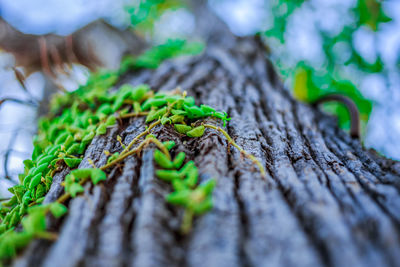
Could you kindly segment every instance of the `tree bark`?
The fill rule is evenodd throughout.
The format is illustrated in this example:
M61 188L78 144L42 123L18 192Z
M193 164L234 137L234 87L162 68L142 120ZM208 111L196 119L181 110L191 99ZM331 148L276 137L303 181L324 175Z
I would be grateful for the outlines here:
M228 151L228 144L222 135L208 128L202 138L182 138L169 126L157 126L153 132L161 141L174 140L178 145L171 153L183 151L198 165L201 181L213 177L219 181L213 195L215 207L205 215L195 218L192 231L185 236L179 233L182 209L165 203L164 197L172 190L169 185L154 176L153 147L145 149L141 157L132 156L108 173L108 180L97 186L87 184L85 193L69 201L69 214L60 221L49 221L49 228L60 233L56 242L36 240L14 262L15 266L237 266L400 266L400 163L383 158L363 148L361 143L337 128L335 120L310 106L296 101L282 85L263 49L255 39L230 37L229 42L212 42L203 55L164 62L156 71L146 70L126 75L121 82L133 84L147 83L157 91L169 91L179 86L195 98L197 103L206 104L228 112L232 119L227 126L227 131L238 144L261 160L267 171L267 177L263 179L256 168L232 148ZM142 118L134 118L110 130L107 135L95 137L86 153L79 168L90 167L87 159L92 159L98 167L107 161L103 150L114 152L123 150L115 137L120 134L125 145L146 127ZM64 170L56 175L51 189L46 198L46 203L55 199L64 191L60 184L68 170ZM208 123L218 124L211 118Z

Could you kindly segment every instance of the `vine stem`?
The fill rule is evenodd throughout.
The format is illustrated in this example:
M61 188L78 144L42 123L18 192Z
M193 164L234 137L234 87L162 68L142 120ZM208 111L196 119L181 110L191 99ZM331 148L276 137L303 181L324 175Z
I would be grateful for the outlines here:
M183 218L181 226L181 232L184 234L186 234L190 232L192 226L193 216L194 216L193 211L187 208L186 208L184 212Z
M99 168L104 171L117 163L123 160L127 157L131 155L141 151L145 146L151 143L154 143L170 160L171 158L170 154L168 151L165 147L158 139L151 137L145 140L137 147L124 154L122 154L114 160L107 164L106 164Z
M161 123L161 121L160 119L150 124L148 128L133 139L128 145L121 153L121 155L123 155L129 151L132 147L139 139L145 135L150 133L150 130Z
M207 124L203 124L204 127L213 129L222 133L226 138L229 143L239 150L239 152L249 159L255 164L257 165L263 178L267 177L266 176L265 170L263 166L259 160L257 158L246 151L238 145L237 144L230 136L226 131L219 127L213 125Z
M35 234L35 236L38 238L44 239L48 240L53 241L57 240L58 236L58 234L57 233L49 232L40 232Z
M119 116L120 119L130 118L131 117L146 116L150 113L148 112L133 112L129 113L122 115Z

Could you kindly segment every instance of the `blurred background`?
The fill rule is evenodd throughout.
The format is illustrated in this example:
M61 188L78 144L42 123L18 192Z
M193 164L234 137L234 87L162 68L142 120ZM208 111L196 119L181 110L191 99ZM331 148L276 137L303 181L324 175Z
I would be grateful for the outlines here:
M196 24L189 2L182 0L145 0L141 1L115 0L0 0L0 100L5 100L0 106L0 196L5 194L7 188L17 181L17 174L23 170L22 161L30 157L33 148L32 139L36 131L37 118L45 109L46 103L52 91L74 90L84 83L95 66L111 69L117 68L124 54L137 54L147 47L164 43L171 39L200 40L196 34ZM258 34L269 48L269 53L287 88L301 101L311 102L328 93L340 93L351 97L361 112L363 141L366 147L374 149L387 157L400 160L400 4L398 0L210 0L208 4L236 35L242 36ZM339 125L346 131L350 125L348 112L341 104L332 103L324 106L325 110L338 116ZM67 60L71 63L67 67L54 63L56 71L47 64ZM70 48L74 58L68 58ZM71 49L72 39L75 47Z

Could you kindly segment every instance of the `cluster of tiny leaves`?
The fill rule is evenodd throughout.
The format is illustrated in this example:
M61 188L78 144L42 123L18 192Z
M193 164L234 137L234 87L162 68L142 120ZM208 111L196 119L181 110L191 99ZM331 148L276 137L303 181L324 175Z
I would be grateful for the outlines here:
M24 161L24 173L19 175L21 183L8 189L13 195L11 199L1 205L0 244L0 258L14 256L17 249L29 240L24 237L24 242L20 243L20 236L33 238L45 230L43 226L45 211L53 211L53 206L66 211L65 207L61 204L40 205L44 199L45 194L49 191L55 173L65 167L76 168L80 163L86 148L96 135L104 134L108 127L112 127L117 120L113 114L120 108L114 105L120 96L120 92L113 94L104 95L99 106L93 109L88 106L81 106L84 102L74 102L70 108L64 108L60 115L41 119L39 125L39 132L34 141L34 148L31 159ZM100 169L84 169L82 170L74 170L65 178L65 191L73 196L83 191L83 187L79 184L79 180L88 177L95 183L107 177ZM22 220L23 231L17 232L12 230L18 225L26 214L25 222Z
M189 232L191 228L192 220L193 215L203 214L212 208L213 204L212 199L212 192L216 183L216 179L210 179L198 185L198 169L193 161L189 161L183 165L186 155L184 152L179 152L173 160L161 151L157 149L154 153L154 159L160 168L156 172L156 176L160 179L172 184L174 191L168 195L166 197L167 202L175 205L179 205L185 207L185 213L181 228L182 232L185 233ZM165 143L165 148L170 149L173 147L174 143L170 141Z
M60 203L41 204L50 188L55 173L66 167L73 169L79 165L87 147L96 135L106 134L107 128L115 125L116 117L127 113L130 105L126 105L126 101L140 101L147 99L153 95L148 86L143 85L133 88L128 85L123 85L117 92L109 93L109 89L116 83L119 77L130 69L134 69L146 67L156 67L165 59L183 54L182 50L192 54L201 51L188 49L184 40L169 40L166 44L154 47L147 51L141 56L123 61L119 70L113 71L94 73L89 77L87 84L73 92L55 96L51 101L49 117L40 118L38 133L34 140L34 147L32 158L24 161L24 172L18 176L21 183L8 189L13 195L9 200L0 204L0 260L14 257L18 249L23 247L36 237L51 238L53 234L46 232L45 215L50 211L54 217L61 217L68 209ZM66 177L64 182L66 194L73 196L83 191L82 183L90 178L94 185L106 179L106 175L101 169L74 169ZM14 230L21 223L23 229ZM118 155L113 155L115 159Z
M216 182L214 179L210 179L199 185L198 182L199 171L192 160L183 165L186 156L184 152L179 152L173 160L168 153L157 150L154 153L154 158L160 169L156 171L156 176L161 179L172 184L174 191L166 197L167 202L176 205L184 206L185 211L181 229L183 233L187 233L191 228L193 215L201 214L212 208L212 192ZM209 106L205 105L197 106L193 97L189 97L184 94L168 95L170 94L157 93L154 97L147 100L141 105L141 111L149 111L146 120L146 124L155 121L164 125L168 124L172 125L177 132L183 135L193 138L197 138L202 137L205 131L205 126L198 120L208 117L213 117L222 120L224 124L230 120L225 112L219 112ZM173 148L174 142L167 142L165 145L167 151Z

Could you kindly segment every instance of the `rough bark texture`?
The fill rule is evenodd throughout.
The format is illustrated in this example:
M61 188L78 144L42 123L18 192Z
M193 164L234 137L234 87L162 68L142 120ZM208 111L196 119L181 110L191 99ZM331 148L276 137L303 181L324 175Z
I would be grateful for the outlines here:
M69 214L63 219L49 224L60 233L57 242L35 240L15 262L15 266L247 266L400 266L400 164L377 156L365 150L359 142L337 128L335 120L304 104L295 101L281 85L261 46L252 38L232 38L209 46L202 56L165 62L155 71L144 71L128 74L123 81L133 84L148 83L154 90L169 91L179 86L195 97L196 101L228 112L232 119L226 129L236 142L261 160L267 171L267 179L262 179L258 171L234 149L228 150L228 144L222 135L208 128L202 138L194 139L178 136L170 126L156 128L153 133L162 140L174 140L178 145L172 152L185 151L198 166L203 180L215 177L218 181L214 194L214 208L208 213L195 219L192 232L184 237L179 232L182 209L166 204L164 198L171 190L169 185L155 177L151 147L145 150L140 158L133 156L111 171L105 183L94 187L88 184L84 195L79 196L69 202ZM120 134L125 144L145 129L144 119L137 118L126 121L103 136L96 137L88 149L80 167L89 167L89 157L98 167L106 162L106 156L101 152L105 149L114 152L122 149L115 137ZM63 171L57 175L46 201L53 199L62 193L59 183L68 171ZM214 119L208 123L219 124Z

